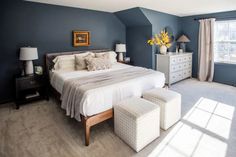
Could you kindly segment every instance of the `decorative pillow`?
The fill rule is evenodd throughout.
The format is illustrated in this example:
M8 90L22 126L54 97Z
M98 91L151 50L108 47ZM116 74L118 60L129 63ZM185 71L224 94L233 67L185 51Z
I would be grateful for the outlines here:
M109 53L96 53L95 56L97 58L108 59L109 61L110 58Z
M75 66L76 70L82 70L87 68L87 66L85 60L86 59L95 57L95 54L94 54L90 52L85 52L87 53L77 54L75 56L75 63L76 65Z
M112 66L112 62L111 64L110 60L101 58L89 58L85 59L85 60L87 64L88 71L92 71L101 70L110 69Z
M84 57L90 54L94 57L95 57L95 54L94 53L90 51L85 51L87 52L75 54L75 57Z
M95 52L95 56L99 58L103 55L105 54L106 57L107 55L109 59L112 64L117 62L117 58L116 60L117 55L116 52L112 51L106 51L108 52L96 53Z
M74 71L75 69L75 56L73 55L61 55L63 56L58 56L53 60L54 64L55 62L53 70L62 71Z

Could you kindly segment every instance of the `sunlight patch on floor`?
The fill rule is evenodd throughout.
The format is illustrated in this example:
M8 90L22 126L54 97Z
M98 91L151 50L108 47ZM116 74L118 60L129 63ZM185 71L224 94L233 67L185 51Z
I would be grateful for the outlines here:
M227 147L227 141L229 137L230 133L231 125L234 112L234 107L229 105L225 104L209 99L201 97L197 102L191 109L182 119L181 121L176 124L168 134L161 142L149 155L149 157L155 156L162 157L212 157L223 157L226 155Z

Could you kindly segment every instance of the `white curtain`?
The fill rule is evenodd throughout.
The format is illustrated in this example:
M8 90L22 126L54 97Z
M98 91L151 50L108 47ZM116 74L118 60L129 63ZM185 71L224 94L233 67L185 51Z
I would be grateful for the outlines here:
M211 82L213 80L214 72L214 29L215 19L211 18L212 19L203 19L198 21L200 22L199 33L198 56L198 79L201 81L207 81Z

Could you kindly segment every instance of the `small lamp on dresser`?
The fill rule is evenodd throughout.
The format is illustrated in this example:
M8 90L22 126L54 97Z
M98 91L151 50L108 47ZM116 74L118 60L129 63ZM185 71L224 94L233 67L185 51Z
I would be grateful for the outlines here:
M127 52L126 51L126 44L116 44L116 52L120 53L119 54L118 57L118 61L124 61L123 53Z
M180 44L180 50L181 48L183 52L186 52L186 47L185 43L186 43L190 42L189 38L187 36L183 35L182 36L178 38L177 42L181 43Z
M33 60L39 59L38 58L38 53L37 48L31 47L24 47L20 48L20 55L19 60L24 61L24 71L25 75L33 75L34 71L33 64Z

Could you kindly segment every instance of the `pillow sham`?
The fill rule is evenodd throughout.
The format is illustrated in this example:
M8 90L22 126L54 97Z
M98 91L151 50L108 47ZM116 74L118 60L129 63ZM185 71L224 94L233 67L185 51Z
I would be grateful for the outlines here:
M86 65L85 59L87 59L95 57L95 54L91 53L85 53L81 54L76 54L75 57L75 63L76 65L75 66L76 70L83 70L87 68L87 63Z
M108 52L95 53L95 57L100 58L108 58L112 64L117 62L117 58L116 60L117 55L116 52L112 51L106 51Z
M75 56L73 55L61 55L63 56L58 56L53 60L54 64L53 70L60 71L58 70L63 71L74 71L75 69Z
M110 55L107 53L96 53L95 56L97 58L108 59L109 60L110 59Z
M76 58L77 57L84 57L90 54L94 57L95 57L95 54L94 53L90 51L87 51L83 53L74 54Z
M112 66L112 64L109 59L99 58L89 58L85 59L85 60L87 64L87 67L88 71L94 71L101 70L110 69Z

